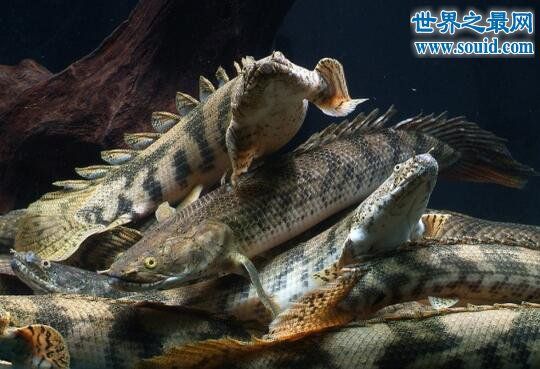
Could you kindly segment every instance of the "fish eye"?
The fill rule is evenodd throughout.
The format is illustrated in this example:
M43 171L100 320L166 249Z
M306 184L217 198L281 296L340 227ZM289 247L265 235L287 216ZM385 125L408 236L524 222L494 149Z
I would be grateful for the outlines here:
M49 268L51 264L50 263L48 260L42 260L41 265L44 268Z
M399 171L401 167L401 166L402 165L399 164L395 165L394 169L395 171Z
M144 263L145 267L149 269L152 269L156 267L157 263L156 259L153 257L147 257L146 259L145 257Z

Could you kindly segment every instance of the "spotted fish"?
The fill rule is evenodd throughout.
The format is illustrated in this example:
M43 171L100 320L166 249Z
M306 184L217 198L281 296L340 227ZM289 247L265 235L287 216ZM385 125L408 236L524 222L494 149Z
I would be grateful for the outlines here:
M434 311L422 311L417 314L404 314L366 322L360 322L305 339L278 343L261 340L246 342L230 339L212 340L173 348L164 355L142 362L137 369L194 368L200 369L223 368L248 369L324 369L328 368L339 369L357 368L370 369L389 369L398 368L421 369L449 368L458 369L493 368L506 369L530 369L540 366L540 306L535 304L518 305L502 304L493 306L470 306L466 308L450 309L444 312Z
M366 198L389 176L395 166L418 153L430 152L437 161L443 174L470 180L493 182L513 187L520 187L529 175L536 174L533 170L511 159L501 139L462 118L447 119L444 115L417 116L391 126L387 124L394 109L390 109L381 116L375 111L366 116L362 114L352 121L330 126L323 132L315 135L293 153L261 167L241 177L235 189L223 186L201 198L147 232L142 239L118 258L105 273L116 278L118 287L132 290L166 288L228 273L240 273L244 269L269 308L272 302L265 295L256 270L250 259L292 238L331 215Z
M483 244L485 245L434 245L427 247L414 246L409 249L395 251L388 255L380 256L360 264L346 266L340 270L339 276L320 288L302 297L289 309L280 314L270 325L270 335L276 338L301 336L309 332L315 332L334 326L340 326L356 318L366 319L383 307L409 301L427 299L431 297L450 298L455 301L485 304L501 303L540 302L540 256L538 251L514 246Z
M32 251L45 258L56 261L68 259L88 237L117 228L153 213L161 202L177 203L199 185L208 188L218 183L223 174L232 168L231 182L236 183L238 176L249 168L253 161L275 151L285 145L299 129L304 119L309 100L328 114L338 116L346 115L363 101L349 98L342 65L334 59L322 59L312 72L292 63L278 51L265 58L257 61L245 57L238 76L230 80L221 67L216 74L220 84L217 89L203 76L200 80L199 101L183 93L178 93L176 97L178 115L164 112L153 112L152 123L157 132L149 133L126 134L125 141L130 148L104 151L100 155L108 164L79 168L75 171L85 179L54 182L61 190L46 194L28 207L26 211L17 217L16 226L14 248L19 251ZM11 228L0 226L0 230L4 228L8 239L14 234Z
M69 365L47 366L18 366L14 368L95 369L132 369L139 360L161 354L167 348L209 338L235 337L239 339L246 339L250 337L244 329L232 321L227 322L213 318L204 313L186 309L167 307L157 304L143 304L73 295L44 295L42 296L3 296L0 300L0 322L5 321L7 332L18 332L22 327L28 340L34 339L29 345L20 345L13 334L0 336L0 360L11 361L18 358L14 354L39 362L43 357L51 359L46 350L56 355L67 353L69 357ZM56 332L56 336L43 334L37 328L44 327ZM57 338L54 346L47 343L53 338ZM39 355L36 359L31 357L33 351ZM19 344L19 350L13 350L15 344ZM61 342L64 349L59 351Z

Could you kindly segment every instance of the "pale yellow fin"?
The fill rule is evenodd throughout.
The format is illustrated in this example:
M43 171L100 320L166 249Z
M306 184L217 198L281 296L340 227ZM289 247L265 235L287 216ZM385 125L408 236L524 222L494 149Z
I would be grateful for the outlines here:
M243 57L241 60L242 67L245 68L255 63L255 60L253 56L245 56L247 57Z
M332 327L344 325L353 319L354 314L341 310L338 305L349 293L359 279L360 275L365 272L360 269L342 269L339 276L333 281L305 295L288 309L279 314L270 325L269 329L269 333L265 338L273 340L286 340L297 339L307 335L327 329Z
M222 87L225 84L230 80L228 75L223 67L219 66L216 72L216 75L215 75L218 82L218 87Z
M40 324L35 324L25 327L16 329L9 334L20 337L26 341L31 348L31 353L25 367L36 369L68 369L70 365L70 354L66 343L62 335L55 329L49 326Z
M173 216L176 212L175 208L171 207L169 203L166 201L159 205L155 212L155 217L158 222L162 222L166 219Z
M239 63L235 61L234 62L233 64L236 71L239 76L242 72L242 69Z
M115 149L111 150L108 150L100 152L102 160L112 165L118 165L123 164L133 159L137 155L137 151L133 150L125 149Z
M96 179L104 177L108 172L111 168L110 166L106 165L94 165L92 166L75 168L75 172L80 176L86 179Z
M68 215L52 215L29 213L19 221L19 230L16 235L14 249L17 251L32 251L42 258L54 261L59 261L64 260L76 252L83 241L92 235L102 232L107 228L103 225L95 224L81 223L77 221L72 217Z
M455 298L444 298L438 297L430 296L429 295L428 300L430 304L433 308L438 310L440 309L444 309L449 308L455 305L459 302L459 299Z
M124 140L127 145L132 149L137 150L142 150L146 148L156 141L161 135L158 133L125 133L124 136Z
M56 181L51 184L57 187L61 187L65 190L72 191L76 191L88 188L88 187L93 183L86 180L65 180L61 181Z
M352 112L356 107L358 105L368 100L369 99L351 99L349 95L342 65L336 59L324 58L319 61L314 70L319 73L326 82L328 90L324 97L312 102L326 114L332 116L345 116Z
M143 360L134 368L139 369L168 369L172 368L193 369L209 369L222 367L224 363L233 362L237 362L247 355L255 354L262 349L275 345L279 341L268 341L256 339L246 342L236 340L227 338L221 339L212 339L169 349L162 355Z
M167 112L153 112L151 118L151 124L155 131L162 134L165 133L180 121L181 116Z
M279 314L279 309L277 305L273 302L264 289L260 280L259 274L256 268L249 258L244 255L237 252L233 252L235 253L231 253L230 258L233 263L238 265L242 265L247 273L247 276L250 280L256 291L260 301L272 314L273 319Z
M200 76L199 81L199 100L202 102L206 102L211 94L215 92L215 88L211 82L206 78L204 76Z
M188 206L192 203L199 199L203 189L203 186L199 184L199 185L195 186L176 208L176 210L180 210Z
M181 92L177 92L175 101L177 110L180 115L184 116L190 113L199 103L196 99L191 96Z
M421 237L428 238L435 238L439 237L444 228L444 225L449 219L452 215L450 214L440 214L437 213L433 214L424 214L421 218L421 220L424 225L424 231Z

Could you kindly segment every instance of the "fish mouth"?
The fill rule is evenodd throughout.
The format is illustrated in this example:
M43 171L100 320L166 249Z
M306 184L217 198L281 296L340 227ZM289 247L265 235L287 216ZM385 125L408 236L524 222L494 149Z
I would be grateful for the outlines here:
M33 291L39 291L45 293L52 293L61 292L60 290L51 285L47 283L38 275L34 272L33 268L30 268L26 262L23 254L19 253L13 253L13 257L10 263L10 265L17 277L30 287Z
M164 276L160 279L156 281L148 282L140 282L131 280L127 280L119 277L108 275L109 279L109 284L114 288L122 291L129 292L138 292L156 290L163 290L170 289L187 285L197 282L195 280L187 281L180 276Z

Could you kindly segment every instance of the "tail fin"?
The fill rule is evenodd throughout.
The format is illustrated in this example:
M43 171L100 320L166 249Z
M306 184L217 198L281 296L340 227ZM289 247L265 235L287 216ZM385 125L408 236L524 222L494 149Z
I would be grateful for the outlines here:
M526 184L528 177L540 175L534 169L514 160L505 144L506 140L492 133L481 128L476 124L468 121L463 117L458 117L447 119L444 113L436 117L432 115L412 118L399 123L394 128L398 130L413 131L433 137L443 142L459 153L459 160L449 168L443 171L442 175L448 178L467 180L475 182L488 182L514 188L521 188ZM437 147L434 152L435 158L437 153Z
M61 369L68 369L70 365L70 357L67 345L62 335L55 329L49 326L40 324L36 324L25 327L16 329L8 334L15 337L21 337L27 344L31 350L27 358L23 358L24 362L16 362L23 367Z
M319 61L314 70L319 73L328 85L328 91L319 99L312 102L326 114L332 116L345 116L352 112L356 107L358 105L368 100L369 99L351 99L349 95L345 78L343 67L336 59L324 58Z
M23 210L15 210L8 213L4 215L0 216L0 254L9 254L9 250L13 247L18 227L19 220L23 217L27 210L21 209Z
M43 214L27 213L19 222L19 228L15 240L14 249L17 251L32 251L42 258L54 261L61 261L66 259L73 255L79 248L82 243L89 237L100 233L113 231L112 235L104 235L99 241L111 244L106 246L105 249L112 247L118 250L118 243L122 244L126 242L130 242L140 236L137 231L130 232L125 232L126 228L119 228L112 226L107 227L100 224L81 223L69 215L47 215Z

